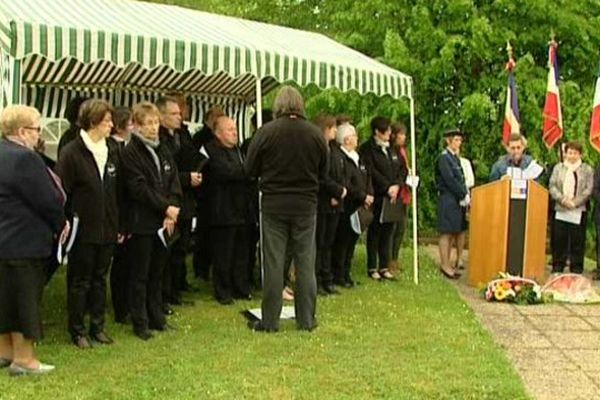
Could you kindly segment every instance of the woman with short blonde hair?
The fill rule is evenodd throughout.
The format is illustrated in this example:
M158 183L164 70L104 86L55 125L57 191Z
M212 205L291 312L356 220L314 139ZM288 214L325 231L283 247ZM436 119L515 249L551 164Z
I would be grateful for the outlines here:
M40 302L46 274L44 266L52 251L53 238L66 225L63 210L63 194L34 149L38 141L41 128L39 112L32 107L17 105L6 107L0 116L0 127L2 134L0 141L0 159L3 165L0 169L0 251L0 368L9 367L9 375L38 375L52 371L54 366L41 363L35 356L34 343L42 339L40 311Z

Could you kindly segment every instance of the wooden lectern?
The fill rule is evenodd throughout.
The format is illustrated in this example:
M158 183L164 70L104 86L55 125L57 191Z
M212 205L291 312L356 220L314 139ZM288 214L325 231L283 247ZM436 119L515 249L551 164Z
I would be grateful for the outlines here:
M547 190L533 180L518 180L514 179L493 182L473 188L470 215L468 283L473 286L485 284L502 272L533 279L539 282L543 281L546 262L546 238L549 196Z

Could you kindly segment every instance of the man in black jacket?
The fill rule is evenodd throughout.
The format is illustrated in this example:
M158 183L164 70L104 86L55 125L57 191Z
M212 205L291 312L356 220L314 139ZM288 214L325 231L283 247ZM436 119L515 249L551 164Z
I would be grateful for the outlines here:
M73 342L76 346L83 349L91 347L87 338L84 320L86 310L90 311L90 323L89 334L92 340L104 344L112 344L112 340L104 331L104 320L106 296L106 278L113 253L114 246L119 238L118 182L119 164L118 156L106 142L112 128L112 109L105 100L89 100L81 106L79 121L80 132L61 152L56 168L67 194L67 215L79 217L79 225L75 243L69 257L67 287L68 297L69 331Z
M173 305L181 305L180 291L186 289L186 269L185 260L191 233L191 221L195 214L195 189L201 185L203 175L196 170L199 159L199 154L195 149L189 131L182 128L182 111L178 103L178 99L174 97L162 97L156 102L160 113L161 125L159 131L160 142L171 154L177 166L179 179L183 193L181 210L178 220L178 229L180 233L180 238L173 246L170 253L169 268L166 268L165 279L163 283L163 300Z
M368 228L367 237L367 265L369 277L375 280L386 279L395 280L393 275L388 269L388 265L391 255L391 243L393 232L394 222L381 223L380 220L384 199L388 198L392 204L397 201L399 190L406 180L407 170L402 168L398 155L394 153L390 147L390 139L391 131L389 119L377 116L371 120L372 138L361 146L359 152L372 178L374 193L374 219Z
M336 233L340 214L343 210L343 200L347 194L344 155L335 141L336 131L336 119L332 116L323 115L317 118L316 124L321 130L329 148L328 155L328 165L325 179L320 182L318 201L318 212L317 216L316 241L317 246L315 267L317 277L318 293L323 295L337 294L341 293L333 286L332 257L332 248Z
M348 123L344 123L337 127L336 140L344 157L345 171L348 193L344 200L344 209L341 215L334 243L332 260L335 284L347 288L352 288L356 284L352 279L350 273L353 255L356 243L363 228L359 226L358 232L354 231L357 227L352 227L351 218L358 219L357 209L362 208L369 209L373 203L373 191L370 177L365 166L356 151L357 147L358 137L354 127Z
M132 235L130 241L131 273L130 309L134 332L141 340L148 340L153 336L148 329L163 330L168 329L163 309L161 290L163 269L166 265L168 255L167 250L168 240L175 232L175 226L179 213L182 194L175 163L169 151L160 143L158 135L159 125L159 111L152 103L141 102L132 109L135 128L131 141L122 152L122 168L127 192L130 217L129 222ZM165 241L158 235L159 229Z
M250 146L246 163L246 171L252 176L258 177L261 194L261 219L263 263L263 286L262 321L250 324L250 328L259 331L278 331L281 312L285 257L289 250L296 269L295 309L297 326L301 329L310 331L316 327L316 282L314 269L315 261L315 231L319 182L325 177L327 158L327 147L319 129L304 118L304 102L298 91L286 85L280 90L274 103L273 112L276 119L261 128Z
M235 121L227 117L219 117L215 123L215 139L202 147L199 151L207 161L204 170L208 221L213 264L213 281L216 300L223 305L233 304L233 299L251 299L247 272L247 263L248 233L247 226L251 207L248 195L248 180L244 172L242 153L237 145L238 139Z
M201 187L197 190L196 201L197 225L196 227L194 249L194 256L193 260L194 270L196 276L208 281L210 277L211 255L212 252L210 246L209 227L207 222L210 217L207 212L208 208L204 189ZM224 114L223 110L217 106L213 106L207 112L204 119L204 124L201 130L197 131L192 138L194 146L197 151L206 144L214 140L213 130L215 121Z

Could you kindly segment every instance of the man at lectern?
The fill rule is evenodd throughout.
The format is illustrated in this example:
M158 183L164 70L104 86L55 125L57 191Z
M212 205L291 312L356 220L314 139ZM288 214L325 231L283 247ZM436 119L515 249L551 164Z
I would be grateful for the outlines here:
M510 135L508 143L506 147L508 155L503 156L493 165L490 177L490 181L502 179L530 179L539 180L545 169L537 163L530 155L524 154L527 147L527 139L522 135L517 133Z
M470 197L465 183L465 179L459 158L459 154L464 134L455 128L444 133L447 147L438 158L436 170L436 181L438 192L438 213L437 226L439 234L440 270L448 279L456 279L461 276L450 263L452 243L461 241L467 228L467 224L465 216L467 208L470 203Z

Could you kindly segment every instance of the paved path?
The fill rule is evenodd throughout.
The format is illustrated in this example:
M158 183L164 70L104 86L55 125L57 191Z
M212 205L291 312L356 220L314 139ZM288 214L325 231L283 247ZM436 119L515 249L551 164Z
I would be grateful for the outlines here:
M528 306L486 302L475 288L468 286L464 277L454 282L457 290L463 299L474 311L481 322L489 331L497 343L502 347L520 375L529 393L536 399L544 400L551 399L563 400L578 399L600 399L600 305L579 305L551 304ZM434 259L439 260L436 247L428 247L427 251Z

